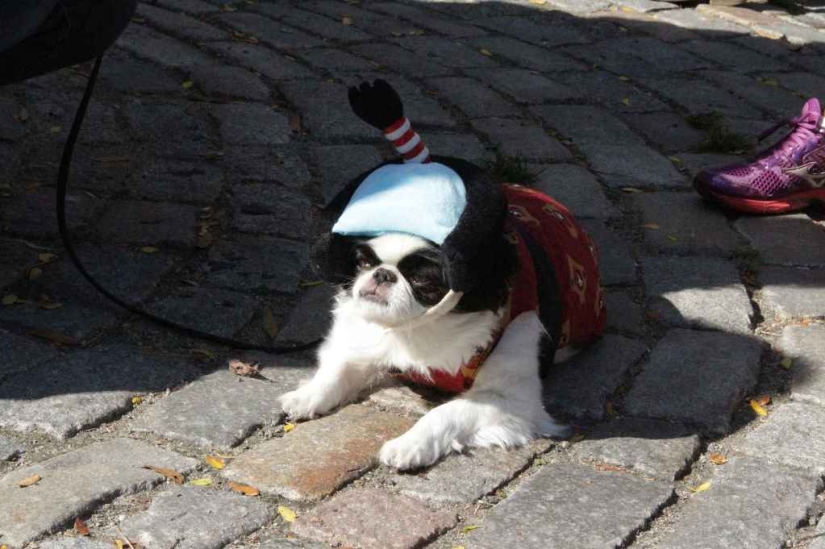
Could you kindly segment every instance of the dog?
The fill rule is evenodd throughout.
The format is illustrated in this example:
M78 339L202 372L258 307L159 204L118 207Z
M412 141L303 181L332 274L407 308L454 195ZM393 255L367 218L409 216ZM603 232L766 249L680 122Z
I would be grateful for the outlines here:
M429 466L451 453L470 447L517 447L539 437L565 437L568 429L548 415L542 403L542 380L558 349L590 342L603 331L605 314L595 246L565 207L538 192L521 186L496 184L483 169L460 159L431 156L404 116L399 97L386 82L379 81L350 90L350 103L358 116L384 131L407 163L387 163L365 174L351 186L357 189L334 228L329 251L331 279L340 285L332 309L332 327L318 350L318 369L310 380L280 398L281 407L291 419L311 419L329 413L393 378L424 384L457 394L455 398L428 411L408 432L382 445L379 462L402 471Z

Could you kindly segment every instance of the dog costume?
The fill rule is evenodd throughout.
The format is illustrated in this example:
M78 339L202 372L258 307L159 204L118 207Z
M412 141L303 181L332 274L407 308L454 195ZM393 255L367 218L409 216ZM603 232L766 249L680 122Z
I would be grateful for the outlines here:
M564 206L540 192L515 184L496 184L481 175L480 169L464 161L430 156L429 151L404 115L401 100L389 84L377 79L372 86L367 83L350 90L350 104L358 116L383 132L403 158L403 163L389 163L375 169L352 183L348 203L332 229L331 256L343 259L346 238L357 236L371 237L393 232L412 234L429 240L440 246L445 262L445 272L450 290L443 300L405 328L425 323L452 310L465 292L472 290L498 259L489 252L489 242L503 234L518 255L518 271L508 280L509 292L506 309L497 335L487 348L478 350L455 376L434 368L428 376L404 375L409 380L450 392L461 392L468 389L509 321L524 312L536 310L557 349L570 345L581 346L603 334L606 317L603 290L600 286L597 251L593 241Z

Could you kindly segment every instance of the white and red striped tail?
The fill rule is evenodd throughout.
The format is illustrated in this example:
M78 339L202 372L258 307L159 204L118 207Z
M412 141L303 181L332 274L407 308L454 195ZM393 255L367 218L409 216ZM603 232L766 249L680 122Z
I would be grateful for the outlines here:
M404 163L427 163L431 162L428 149L421 139L418 133L413 130L408 119L403 116L391 125L383 130L385 138L392 142L395 149L404 157Z

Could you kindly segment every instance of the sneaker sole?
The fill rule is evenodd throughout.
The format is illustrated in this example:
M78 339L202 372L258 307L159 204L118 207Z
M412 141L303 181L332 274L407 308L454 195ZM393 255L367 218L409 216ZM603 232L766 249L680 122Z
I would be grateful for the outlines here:
M702 197L737 211L745 213L768 214L781 214L805 209L815 202L825 203L825 188L814 189L775 199L759 199L735 197L718 193L709 188L697 179L694 183L694 187Z

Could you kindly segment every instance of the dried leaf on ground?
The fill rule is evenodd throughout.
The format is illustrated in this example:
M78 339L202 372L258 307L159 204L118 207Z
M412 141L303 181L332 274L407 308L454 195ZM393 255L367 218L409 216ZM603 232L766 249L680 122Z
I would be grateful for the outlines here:
M709 453L709 459L713 464L717 465L721 465L727 463L728 459L726 455L718 453Z
M34 474L20 481L17 485L21 488L24 488L32 486L38 483L42 478L39 474Z
M89 536L90 534L89 528L87 526L80 518L76 518L73 526L75 531L81 536Z
M266 332L271 338L275 338L279 332L279 328L274 316L273 312L268 308L263 309L262 321L263 327Z
M251 377L260 375L260 366L256 363L249 363L234 359L229 361L228 365L230 372L240 376Z
M184 89L188 89L192 87L193 86L193 82L191 80L187 80L182 83L182 88Z
M285 433L288 433L296 428L295 424L289 423L285 423L283 429Z
M1 301L2 305L7 306L9 306L15 304L18 300L18 296L15 294L8 294L4 296L3 296Z
M695 487L690 487L689 490L694 493L700 493L708 490L711 486L712 482L711 481L707 481Z
M184 479L183 475L176 471L172 469L159 467L149 465L145 465L141 467L144 469L150 470L167 478L180 485L184 483Z
M302 131L302 119L300 115L296 113L291 113L289 117L289 123L290 129L294 132L298 133Z
M195 479L188 482L188 485L194 486L207 487L211 486L214 484L212 479L208 477L203 477L205 478Z
M226 462L222 459L212 455L206 455L205 462L213 468L220 470L226 467Z
M647 223L640 226L643 228L649 229L656 230L660 229L660 226L658 224L652 223Z
M133 406L136 406L142 403L143 399L141 396L140 396L137 395L132 397L131 402Z
M41 268L37 267L32 267L28 272L28 279L31 280L35 280L41 277L43 273L43 272Z
M482 48L478 51L483 55L484 55L491 58L492 54L489 50Z
M782 368L787 370L791 368L793 364L793 360L789 357L786 357L781 360L780 365Z
M159 252L159 248L158 248L154 246L144 246L140 248L140 252L147 254L153 254Z
M206 349L192 349L191 352L194 355L211 360L216 358L216 354L211 351Z
M622 192L629 193L640 193L645 192L640 189L632 187L623 187L620 189Z
M461 530L461 533L465 534L481 527L477 525L466 525L468 526L464 526Z
M621 102L626 106L630 106L631 102L629 98L623 98Z
M756 399L751 399L749 403L751 408L758 416L763 417L768 415L767 411Z
M343 16L341 20L341 23L345 26L349 26L353 24L353 20L351 17L347 16Z
M608 464L600 464L595 465L596 470L604 472L623 472L626 470L619 466L612 465Z
M755 397L755 399L759 404L763 406L767 405L771 403L771 396L768 394L764 394L759 396Z
M291 523L295 521L297 517L296 513L291 509L287 507L283 506L279 506L277 510L282 519L287 522Z
M231 490L244 495L252 497L260 495L260 493L258 489L251 486L230 481L226 484Z

